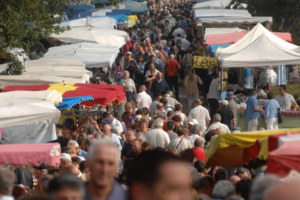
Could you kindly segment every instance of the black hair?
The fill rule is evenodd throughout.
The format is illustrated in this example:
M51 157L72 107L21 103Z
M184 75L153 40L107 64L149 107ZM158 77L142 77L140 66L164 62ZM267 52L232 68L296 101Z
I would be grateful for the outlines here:
M204 162L200 160L199 160L194 163L194 167L197 169L198 173L203 173L204 171Z
M77 177L72 174L68 173L63 173L65 174L61 174L50 181L48 190L48 194L53 195L57 192L65 188L70 188L81 192L82 196L84 196L84 186L83 181L82 181Z
M220 168L216 171L215 176L215 181L218 182L220 180L227 180L228 174L227 170L223 168Z
M250 189L252 182L251 180L242 180L238 182L236 186L236 193L241 195L245 200L248 200L249 199L249 195Z
M196 190L199 190L204 189L208 187L209 187L213 188L214 186L214 181L212 177L210 176L205 176L203 177L202 177L198 180L195 182L195 186Z
M285 91L287 91L287 89L286 85L280 85L280 89L281 88Z
M160 103L164 104L162 105L168 104L168 100L167 99L163 97L163 98L160 99Z

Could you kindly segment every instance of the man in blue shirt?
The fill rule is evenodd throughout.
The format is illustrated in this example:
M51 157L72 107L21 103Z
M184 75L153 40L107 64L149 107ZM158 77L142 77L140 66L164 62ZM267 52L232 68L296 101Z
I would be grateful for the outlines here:
M257 91L253 91L253 92L252 96L249 97L246 102L247 105L245 115L245 121L246 121L248 125L247 126L247 130L250 131L256 131L258 126L258 121L260 118L260 113L264 113L263 108L260 108L258 103L257 98L258 94Z
M164 46L164 50L167 52L169 52L172 45L172 40L168 40L166 45Z
M267 130L277 130L278 128L278 108L280 111L280 106L277 100L274 99L274 94L271 92L269 92L267 96L269 100L266 104L265 107L265 111L264 116L267 127Z

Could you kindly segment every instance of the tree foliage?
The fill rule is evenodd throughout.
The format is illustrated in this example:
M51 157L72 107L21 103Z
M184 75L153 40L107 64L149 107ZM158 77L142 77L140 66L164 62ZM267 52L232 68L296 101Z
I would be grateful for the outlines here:
M273 31L291 32L293 39L293 43L300 45L300 17L299 13L300 9L300 0L232 0L230 5L239 5L243 3L249 4L247 8L250 13L254 16L273 16Z
M49 36L52 32L59 33L65 29L55 25L56 23L60 23L64 15L63 8L66 8L69 4L69 0L1 0L0 4L0 54L3 58L7 55L5 53L8 48L12 48L17 47L24 48L27 52L31 45L41 37L45 37Z

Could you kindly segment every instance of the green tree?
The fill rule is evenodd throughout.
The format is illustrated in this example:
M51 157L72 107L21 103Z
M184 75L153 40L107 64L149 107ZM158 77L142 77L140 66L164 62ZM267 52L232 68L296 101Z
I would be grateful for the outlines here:
M300 0L232 0L229 6L233 5L233 8L239 9L239 5L243 3L249 4L247 8L250 13L254 16L273 16L273 22L272 27L273 31L291 32L293 39L293 43L300 45L300 17L299 13L300 9Z

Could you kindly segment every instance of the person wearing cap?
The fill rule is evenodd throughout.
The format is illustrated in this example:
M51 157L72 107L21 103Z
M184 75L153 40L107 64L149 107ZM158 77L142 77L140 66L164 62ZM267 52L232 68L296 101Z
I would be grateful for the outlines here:
M211 119L209 113L207 109L201 105L202 103L203 102L199 99L198 99L194 101L194 107L190 112L188 116L188 121L193 121L191 120L196 119L198 121L198 125L202 125L204 128L205 129L207 128L209 124Z
M60 162L60 167L62 170L63 171L67 171L68 169L72 164L71 156L70 155L66 153L62 153L60 157L61 163Z
M234 116L235 120L235 124L237 127L238 122L238 118L237 116L239 107L237 103L235 102L234 97L235 97L233 92L228 92L227 95L227 99L228 103L227 108L231 110Z
M221 115L219 114L215 114L213 117L213 123L207 128L206 132L207 134L210 130L214 130L219 129L221 130L221 133L231 133L231 132L227 125L221 123Z
M250 131L256 131L258 126L258 121L260 118L260 114L263 114L264 111L262 107L261 109L260 107L257 100L258 93L255 89L252 94L247 100L246 103L245 120L247 123L247 130Z
M36 179L39 180L41 176L42 176L48 173L47 167L48 169L48 167L46 163L42 163L42 164L38 166L34 166L33 169L33 174Z
M236 124L235 123L235 119L233 113L229 108L228 110L227 104L228 106L228 102L227 100L224 100L220 101L220 106L218 112L221 116L221 123L226 124L229 128L230 129L234 128Z
M123 127L121 122L114 117L114 111L110 110L109 110L105 113L107 114L106 116L109 120L110 118L111 124L111 126L114 127L119 127L120 131L120 133L124 132Z
M139 88L139 92L136 98L136 108L141 108L145 107L149 108L151 106L152 100L150 96L146 93L146 89L145 85L141 85Z
M193 127L193 126L197 125L198 127L198 121L196 119L192 119L192 120L188 122L188 128L190 131Z

